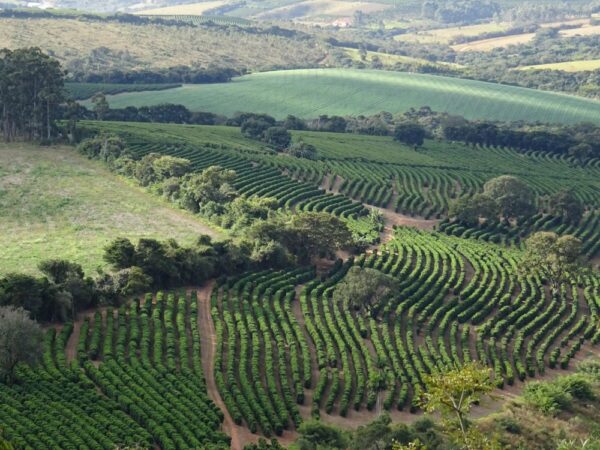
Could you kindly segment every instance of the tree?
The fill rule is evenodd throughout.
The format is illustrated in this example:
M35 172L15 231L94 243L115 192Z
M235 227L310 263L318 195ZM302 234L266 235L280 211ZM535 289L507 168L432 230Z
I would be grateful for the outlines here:
M559 236L553 232L540 231L531 235L526 241L526 251L523 259L525 271L529 273L540 275L549 282L554 296L560 291L560 286L568 281L572 277L580 273L582 269L581 241L572 235Z
M490 369L479 366L478 363L472 363L441 373L424 376L425 391L422 397L421 403L424 410L429 413L439 412L452 439L464 449L473 450L481 450L485 448L493 448L489 445L482 445L485 438L479 435L476 429L471 432L467 417L473 405L479 403L482 398L494 389L490 376Z
M349 445L349 450L383 450L388 448L389 440L389 436L392 431L391 426L391 419L388 413L384 413L368 424L367 425L359 426L354 433Z
M330 214L319 212L302 212L293 216L291 222L286 226L285 235L285 245L298 257L301 262L308 262L313 258L322 255L329 257L333 256L337 250L347 247L352 241L352 236L345 222Z
M306 122L303 120L297 117L292 115L288 115L284 121L282 126L288 130L302 130L306 129Z
M288 147L286 151L289 155L299 158L314 160L317 158L317 154L316 149L313 145L301 141L295 143Z
M33 47L14 50L4 49L0 50L0 121L1 131L5 140L11 141L19 137L31 140L51 139L55 127L54 122L59 114L59 106L64 100L64 74L58 61L46 55L38 48Z
M477 194L471 197L467 196L462 196L451 203L449 209L449 216L454 217L459 221L470 226L476 226L479 222L479 218L483 218L487 220L491 220L495 219L498 213L498 207L495 201L490 197L484 194Z
M263 140L268 144L275 148L276 150L281 151L288 147L291 141L291 136L289 132L283 127L270 127L265 130L263 136Z
M127 296L149 291L152 287L153 281L152 277L146 275L140 267L133 266L122 270L115 275L116 281L116 286L119 293Z
M42 307L41 317L54 321L58 319L63 320L67 317L66 312L70 310L70 315L74 320L77 311L84 309L95 304L97 300L94 281L90 278L86 278L81 265L64 260L53 259L40 262L37 268L50 279L56 288L53 295L47 297Z
M317 420L310 420L302 423L298 429L299 437L297 441L298 448L301 450L336 449L345 449L347 444L346 438L340 430L332 426L323 423Z
M357 310L366 311L372 315L375 315L383 301L390 296L396 286L395 280L379 271L372 269L352 266L342 281L338 283L334 291L334 301L341 303L348 299L351 306Z
M128 238L117 238L105 247L103 257L104 261L110 264L116 269L124 269L133 266L135 263L135 247Z
M568 155L572 157L581 163L587 159L593 157L594 152L592 147L587 143L580 143L573 146L568 149Z
M394 131L394 138L395 140L414 147L416 148L422 146L424 142L426 135L426 131L423 127L416 123L412 122L405 122L397 125Z
M580 200L576 196L572 190L562 190L553 194L549 197L548 204L550 214L562 218L566 223L576 224L580 222L584 212L584 207Z
M261 118L250 118L242 122L241 127L241 132L243 135L252 139L261 139L267 129L271 128L273 125L265 120Z
M191 171L191 162L187 159L165 155L153 161L153 168L158 181L173 177L181 177Z
M80 153L91 159L99 159L111 163L124 155L126 147L125 143L118 135L103 133L91 138L83 140L78 146L77 149Z
M185 208L197 213L203 204L212 202L219 204L227 203L234 199L237 194L231 183L232 183L236 176L235 171L221 168L220 166L211 166L199 173L190 173L184 177L181 186L181 203Z
M491 179L484 184L484 194L494 200L498 206L500 214L506 218L519 217L531 215L535 209L533 192L529 186L519 179L512 176L506 175Z
M92 110L95 113L96 119L102 121L109 112L110 111L110 107L105 95L102 93L97 93L91 98L91 102L93 106Z
M37 323L29 318L29 314L26 310L12 306L0 307L0 375L6 383L12 383L14 379L14 370L19 363L26 363L33 364L38 361L41 356L42 350L41 346L43 335L42 331Z
M70 278L74 277L83 278L84 274L82 267L78 264L65 260L53 259L41 261L38 265L38 269L48 277L54 284L61 284L66 282Z
M48 284L30 275L15 273L10 273L0 279L0 306L11 306L23 308L29 312L34 318L39 316L43 304L45 300L48 288Z

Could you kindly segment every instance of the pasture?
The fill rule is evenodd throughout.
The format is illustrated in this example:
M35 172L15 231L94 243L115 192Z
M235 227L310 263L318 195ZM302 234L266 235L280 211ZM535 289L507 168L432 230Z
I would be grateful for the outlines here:
M368 70L322 69L302 69L259 73L237 78L230 83L205 85L185 85L180 88L158 92L126 93L108 97L109 103L114 109L129 106L144 106L163 103L180 103L194 111L209 111L230 116L240 110L268 113L280 119L290 114L305 118L315 118L322 114L335 115L366 115L384 111L395 113L427 105L434 110L463 116L470 119L519 120L561 123L575 123L585 121L597 121L600 116L600 102L566 95L504 85L441 76Z
M184 243L191 243L201 234L216 234L213 230L187 212L175 209L169 204L114 175L98 162L90 161L80 156L74 149L66 147L45 148L22 144L1 144L0 149L0 238L0 272L5 273L14 271L35 273L40 260L52 258L63 258L81 263L87 273L92 274L98 266L104 266L102 259L103 247L115 237L122 236L134 239L143 237L156 238L172 237Z

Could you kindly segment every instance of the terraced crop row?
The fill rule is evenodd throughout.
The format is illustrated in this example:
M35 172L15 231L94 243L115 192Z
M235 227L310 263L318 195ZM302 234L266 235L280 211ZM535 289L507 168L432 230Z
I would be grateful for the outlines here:
M268 271L248 274L233 280L224 281L212 294L211 309L217 336L217 345L215 367L215 380L230 413L237 424L245 422L252 432L261 431L264 435L281 434L283 430L300 424L301 418L297 404L304 402L304 389L311 386L311 367L309 349L300 327L291 310L291 304L295 296L294 286L314 277L313 269L300 269L293 271Z
M144 448L151 446L176 450L202 448L207 445L225 449L229 447L230 438L220 431L223 414L207 396L200 357L200 336L197 323L197 304L195 295L190 296L160 293L155 297L148 295L144 302L135 301L116 310L108 309L88 318L81 324L76 359L67 365L64 348L74 326L68 324L58 336L52 331L47 333L43 367L34 369L22 366L19 375L21 382L13 387L0 385L0 425L8 438L20 448L35 449L76 449L87 448L111 450L119 446L140 444Z
M366 213L364 206L351 200L346 196L327 193L310 183L299 181L284 175L281 171L271 167L261 165L244 158L240 158L206 148L202 149L197 149L184 146L167 146L162 144L134 143L129 146L135 155L140 156L153 152L185 158L191 161L193 169L199 171L211 166L217 165L227 169L235 170L237 175L233 184L239 193L246 196L272 197L278 201L280 207L292 208L305 211L328 212L341 217L356 217Z
M247 424L253 431L278 432L298 421L295 403L304 403L306 389L312 390L312 415L328 414L351 415L351 411L376 408L417 410L416 400L422 390L425 375L439 372L471 360L478 360L492 369L494 382L500 388L543 373L550 367L568 367L570 360L582 346L600 343L600 277L588 276L563 286L561 294L553 299L540 278L522 275L518 269L521 252L488 244L399 227L393 240L376 253L337 263L325 277L311 278L311 272L258 272L225 282L213 295L213 317L217 325L218 344L216 373L220 390L237 422ZM355 311L349 304L350 299L334 301L333 292L352 265L372 268L395 278L398 284L392 296L371 315Z
M583 243L583 252L587 257L592 258L600 252L600 212L589 212L583 217L579 224L573 224L565 223L562 218L540 213L521 222L515 227L501 222L488 224L484 222L476 227L470 227L455 221L444 220L439 226L439 230L449 235L465 238L471 238L509 245L518 245L529 235L537 231L553 231L559 234L570 234L579 238Z

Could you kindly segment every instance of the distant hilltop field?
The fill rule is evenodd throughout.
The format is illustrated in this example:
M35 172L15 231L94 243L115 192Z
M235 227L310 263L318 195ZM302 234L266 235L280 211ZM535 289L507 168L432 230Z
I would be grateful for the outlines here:
M157 92L130 92L107 97L111 107L142 106L164 103L182 104L192 111L208 111L231 116L235 111L243 110L264 112L279 118L291 114L306 118L312 118L322 114L347 115L373 114L381 111L400 112L426 105L433 109L463 116L467 118L511 121L518 120L563 123L573 123L585 121L596 121L600 119L600 102L571 96L536 90L456 78L430 75L367 70L327 69L307 69L259 73L237 78L230 83L203 85L189 85Z

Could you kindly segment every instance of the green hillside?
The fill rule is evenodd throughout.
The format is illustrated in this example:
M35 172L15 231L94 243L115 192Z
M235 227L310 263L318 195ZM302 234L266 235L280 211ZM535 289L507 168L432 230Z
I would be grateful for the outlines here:
M366 70L324 69L303 69L252 74L225 84L189 85L162 92L124 93L108 98L112 107L138 106L165 103L180 103L195 111L208 111L229 115L237 111L261 111L283 119L288 114L309 118L324 114L354 115L375 113L380 111L401 112L426 105L435 110L458 114L471 119L520 120L567 123L586 121L596 121L600 119L600 102L553 93L476 81L429 75Z

